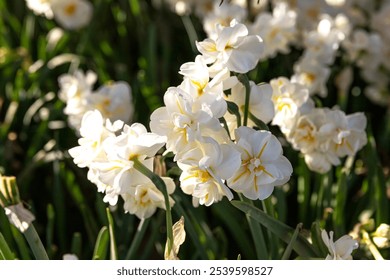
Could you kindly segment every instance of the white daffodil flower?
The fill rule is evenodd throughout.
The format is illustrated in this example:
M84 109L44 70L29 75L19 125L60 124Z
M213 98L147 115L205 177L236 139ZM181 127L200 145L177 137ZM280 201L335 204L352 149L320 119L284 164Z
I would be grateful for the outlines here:
M43 15L48 19L52 19L53 17L53 11L51 5L53 0L26 0L27 7L33 11L36 15Z
M103 144L103 148L106 155L106 159L101 161L95 161L90 165L96 171L101 182L111 187L108 199L115 199L117 195L127 191L130 187L147 183L149 179L134 168L134 159L137 159L149 169L153 171L153 158L158 150L165 144L165 138L152 133L147 132L146 128L141 124L135 122L132 126L125 125L122 132L119 136L106 138Z
M287 78L283 77L279 77L270 81L273 90L272 93L272 99L274 106L275 111L275 115L272 121L272 125L278 125L283 133L288 136L294 126L295 121L300 115L300 107L307 102L309 98L309 94L308 89L303 86L299 84L290 82Z
M248 35L248 28L243 24L239 23L235 20L232 20L229 27L218 26L217 39L215 40L209 38L201 42L195 42L199 51L205 58L208 63L213 63L210 69L212 76L214 76L226 67L231 71L239 73L246 73L255 68L263 51L263 43L261 38L256 35Z
M259 13L255 20L254 24L250 28L251 34L259 35L264 40L264 51L261 58L274 57L278 52L285 53L289 53L289 44L293 42L297 39L296 16L297 18L296 12L290 9L287 3L283 2L278 2L275 6L272 14L265 12Z
M291 77L291 81L297 83L301 84L307 87L311 95L318 94L322 97L327 97L327 92L326 83L330 75L330 70L327 66L320 63L313 57L305 57L299 61L294 66L294 72L295 74Z
M213 117L207 106L203 107L203 110L194 110L194 101L191 95L179 88L172 87L167 90L164 96L164 101L165 107L160 107L152 113L150 125L151 131L159 135L167 137L167 151L171 151L176 154L180 154L188 150L188 146L191 142L202 138L208 136L212 137L221 143L228 141L228 137L226 132L221 125L217 118Z
M327 120L327 124L322 126L320 129L320 133L323 133L331 139L330 145L331 145L330 149L339 157L342 157L348 155L352 156L353 155L364 146L366 145L367 141L367 136L365 131L367 122L366 116L362 113L356 113L349 115L345 115L344 111L338 110L328 110L326 116Z
M55 20L63 27L70 30L78 29L86 26L90 21L92 17L93 9L93 5L89 1L83 0L52 0L52 8Z
M340 238L336 241L334 243L333 238L333 231L330 231L328 237L328 233L324 230L322 230L321 234L323 242L327 247L329 251L329 253L326 258L326 260L352 260L352 256L351 255L352 251L358 248L358 242L348 235L345 235Z
M225 144L219 145L216 141L211 138L206 138L204 142L199 142L193 143L193 147L181 157L178 163L179 168L183 171L180 177L180 186L184 193L188 194L193 196L193 203L195 207L199 204L209 206L219 201L226 195L229 200L233 199L233 195L223 181L227 179L239 168L240 162L240 154L231 145Z
M194 103L192 107L194 111L205 110L211 112L212 116L216 118L222 117L225 113L227 109L227 105L223 97L224 93L223 80L219 79L220 75L210 81L210 79L207 64L202 56L198 55L195 60L195 62L189 62L182 65L179 73L184 76L183 83L178 87L180 88L188 93L192 96ZM229 79L229 73L226 73L228 77L225 79Z
M242 126L235 130L236 136L236 148L241 154L241 166L227 182L229 187L242 194L248 198L253 200L258 199L263 200L271 195L275 186L279 186L285 184L289 179L293 171L291 163L282 154L282 148L280 143L277 138L267 131L257 131L251 128Z
M329 171L332 165L339 165L341 162L339 157L352 156L358 152L367 142L367 137L365 132L366 122L365 114L359 113L352 114L347 116L344 112L334 109L320 108L316 108L307 113L300 116L291 132L288 136L288 140L292 145L294 149L299 150L304 154L305 161L311 170L322 173Z
M125 192L120 195L124 201L124 209L126 213L134 214L140 219L146 219L152 216L155 212L157 208L165 209L165 202L163 194L157 188L150 180L143 184L134 186L127 188ZM162 177L167 189L168 194L172 194L175 189L175 184L172 178L166 177ZM170 197L170 205L173 206L174 200Z
M250 91L249 108L249 112L259 119L265 123L269 123L274 116L274 108L272 100L271 102L272 91L272 87L268 84L261 84L257 85L252 81L250 81ZM245 102L245 88L243 84L239 83L232 88L230 95L225 99L234 103L238 106L241 116L245 115L244 114ZM234 135L234 131L237 127L237 123L236 116L227 112L225 116L229 129L231 137L235 136ZM255 126L255 124L252 120L248 119L248 126L251 127Z
M87 99L92 93L92 88L96 81L97 77L95 73L89 70L85 75L81 70L77 70L74 74L67 74L61 75L58 79L60 89L58 95L61 100L66 103L66 107L64 108L64 112L68 117L68 122L70 126L76 130L80 129L82 119L84 114L88 111L94 108L89 107Z
M214 1L213 5L212 10L207 13L204 17L203 22L203 28L207 35L207 37L214 40L218 38L218 32L217 25L228 27L230 26L230 22L235 19L239 22L243 22L247 17L247 9L236 4L225 1L221 5L220 1Z
M128 122L133 114L134 109L132 103L132 98L131 89L128 83L121 81L119 82L115 82L111 84L102 86L93 94L89 96L87 101L92 108L96 108L101 112L104 117L109 119L112 121L121 120L125 122Z
M79 146L72 148L68 151L76 165L82 168L87 167L89 168L87 176L89 180L97 186L99 192L105 193L104 202L109 202L111 206L117 204L117 194L113 191L112 187L100 181L99 176L99 172L93 168L93 163L97 161L103 161L107 160L106 154L103 148L103 141L109 138L115 137L115 132L123 127L123 121L117 121L113 124L108 120L105 121L98 109L93 111L89 111L84 114L81 124L80 133L81 138L78 140Z
M81 137L78 141L79 145L69 150L69 154L73 157L75 164L82 168L89 167L92 162L102 157L105 158L102 143L106 138L115 136L114 131L115 131L111 124L108 122L105 123L104 119L101 114L98 110L86 112L83 117L80 129L80 135ZM114 126L118 129L122 127L124 122L116 122ZM110 129L106 128L109 127Z

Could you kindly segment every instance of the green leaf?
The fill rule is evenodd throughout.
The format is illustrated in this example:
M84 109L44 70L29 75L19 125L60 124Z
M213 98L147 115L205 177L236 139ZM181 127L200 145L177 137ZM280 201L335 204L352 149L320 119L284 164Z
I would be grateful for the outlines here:
M108 228L105 226L103 226L100 231L96 240L95 246L93 254L93 260L102 260L106 259L107 254L108 250L109 236Z
M6 241L0 231L0 259L7 260L11 260L15 259L15 255L14 254L10 249Z
M117 260L118 258L118 256L116 244L114 230L114 223L113 218L110 212L109 208L106 208L106 212L109 225L110 243L110 259L113 260Z
M314 222L311 227L311 237L313 245L317 250L318 251L318 255L323 257L324 259L328 253L328 250L326 246L322 240L321 234L321 230L320 226L318 222Z
M232 205L236 207L254 219L275 234L286 243L289 243L294 233L294 229L273 218L266 214L261 210L247 203L238 201L231 201ZM311 244L300 234L299 234L293 248L301 257L309 258L313 257L317 257L317 255Z
M302 223L299 223L296 228L286 249L284 253L283 252L282 260L285 260L289 259L290 256L293 248L294 243L295 243L299 233L302 228Z

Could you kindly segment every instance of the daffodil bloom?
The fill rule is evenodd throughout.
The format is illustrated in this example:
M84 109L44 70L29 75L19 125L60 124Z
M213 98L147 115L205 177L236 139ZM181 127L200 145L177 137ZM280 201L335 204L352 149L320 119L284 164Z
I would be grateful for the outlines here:
M241 193L248 198L253 200L258 199L263 200L271 195L275 186L279 186L285 184L289 179L292 173L292 167L290 162L282 154L282 148L277 138L268 131L257 131L251 128L242 126L235 130L236 138L236 149L241 153L240 167L227 181L229 187L236 191Z
M286 2L280 2L275 4L272 14L265 12L259 13L255 20L254 24L250 28L250 33L258 35L264 40L264 51L261 58L274 57L278 52L289 53L289 44L295 41L297 37L296 19L297 15L295 11L291 10Z
M294 65L294 72L295 74L291 77L291 81L301 84L307 87L311 95L318 94L322 97L327 97L327 92L326 83L330 75L330 70L327 66L322 64L315 59L317 58L311 57L304 57Z
M190 94L179 88L172 87L167 90L164 96L164 101L165 107L160 107L153 112L150 118L150 127L152 132L167 137L167 142L166 147L168 151L171 151L177 155L176 160L183 153L188 150L189 145L194 141L208 136L212 137L221 143L225 142L229 140L226 132L221 125L218 119L212 116L212 112L208 111L207 106L200 111L194 104L194 100Z
M90 21L92 17L93 10L93 6L89 1L85 0L52 0L52 8L55 20L62 26L67 29L73 30L74 29L78 29L86 26Z
M244 22L247 17L247 9L236 4L232 3L228 1L224 1L221 5L221 1L214 1L212 9L204 16L203 21L203 27L209 39L218 39L218 32L217 25L219 24L220 26L229 27L232 20L235 19L239 22Z
M89 111L84 114L81 125L80 132L81 137L78 141L79 145L69 150L69 153L74 159L75 164L82 168L90 166L93 161L99 159L99 157L105 158L102 143L106 138L115 136L114 132L119 129L123 126L123 122L116 122L114 126L110 123L105 121L102 115L97 109L93 111Z
M193 98L193 110L207 110L213 117L218 118L222 117L225 113L227 109L227 104L223 97L224 96L223 89L224 91L223 79L230 79L229 73L222 73L210 80L207 64L202 56L198 55L195 60L195 62L189 62L182 65L179 73L184 76L183 83L178 87L188 93Z
M165 204L163 195L152 182L149 180L142 184L129 187L124 191L121 195L124 201L124 208L125 212L129 212L130 214L134 214L140 219L146 219L152 216L155 212L157 208L165 209ZM167 189L167 194L172 194L175 189L175 184L172 178L166 177L162 177ZM172 198L170 198L170 205L173 206L174 202Z
M27 7L33 11L36 15L43 15L48 19L52 19L53 17L53 11L51 5L51 4L53 0L26 0Z
M121 81L119 82L114 82L110 84L101 87L94 93L89 96L87 100L89 106L100 111L104 117L109 119L113 122L117 120L121 120L125 122L128 122L133 114L133 109L132 100L131 89L128 83Z
M183 154L178 164L179 168L183 171L180 177L180 186L184 193L188 194L193 196L193 202L194 206L201 205L209 206L219 201L226 195L229 200L233 199L233 195L223 181L229 178L238 168L240 164L240 155L231 145L225 144L220 145L211 138L205 138L203 142L194 142L192 149Z
M153 170L153 158L157 152L165 143L166 138L153 133L149 133L143 125L138 123L135 123L130 126L125 125L122 132L119 136L106 138L103 144L103 148L106 154L107 159L103 161L94 161L91 166L98 171L99 178L103 183L112 187L118 194L121 193L129 187L142 184L148 181L148 178L134 168L134 159L137 159L151 170Z
M59 98L66 103L66 107L64 108L64 112L68 117L68 122L71 127L77 130L81 129L80 128L82 119L84 114L88 111L94 109L89 107L88 102L88 97L92 94L93 90L92 88L97 78L96 73L89 71L84 74L81 70L77 70L74 74L65 74L60 76L58 80L59 86L60 87L59 94Z
M365 130L367 122L367 120L363 113L355 113L350 115L346 115L343 111L337 110L329 110L326 114L327 124L322 126L319 132L329 137L330 143L330 148L337 156L342 157L348 155L352 156L359 150L367 143L367 138Z
M358 248L358 242L348 235L345 235L340 238L336 241L334 243L333 238L333 231L330 231L328 237L328 233L324 230L322 230L321 234L323 242L327 247L329 251L329 253L326 258L326 260L352 260L352 256L351 255L352 251Z
M300 115L300 110L301 106L307 102L309 98L309 92L307 88L299 84L290 82L286 77L280 77L269 82L272 87L272 99L274 106L275 111L275 115L272 121L272 125L278 125L282 131L285 135L289 135L294 126L294 122L297 120Z
M84 114L81 124L80 133L81 137L78 141L79 146L72 148L68 151L72 157L75 164L82 168L87 167L89 168L88 173L88 179L97 186L99 192L105 192L106 194L104 201L114 205L117 203L117 194L113 192L112 187L102 182L99 178L99 172L93 168L93 163L97 161L103 161L108 160L103 148L103 142L108 138L115 137L115 132L119 130L124 125L122 121L116 121L113 125L109 120L105 120L97 109L93 111L89 111Z
M207 62L212 64L210 71L215 75L226 67L231 71L239 73L246 73L255 68L263 51L263 43L261 38L256 35L248 35L248 28L243 24L239 23L235 20L232 20L229 27L217 26L217 39L214 40L209 38L201 42L197 42L196 44L199 51L205 58Z

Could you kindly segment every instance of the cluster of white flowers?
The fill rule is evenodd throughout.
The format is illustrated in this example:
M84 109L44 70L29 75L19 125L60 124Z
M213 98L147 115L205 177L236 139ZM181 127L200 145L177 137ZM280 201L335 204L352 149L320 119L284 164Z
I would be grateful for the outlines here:
M47 18L50 19L54 18L60 25L66 29L72 30L81 28L86 26L90 21L92 17L93 10L93 6L89 1L85 0L26 0L28 8L32 10L35 14L39 15L43 15Z
M195 62L184 63L179 71L184 77L181 86L169 88L164 96L164 106L152 112L150 125L152 132L167 137L167 150L175 154L175 160L182 171L180 178L180 186L184 193L192 195L194 205L210 205L221 200L225 196L229 199L234 198L231 189L251 199L264 199L270 196L275 186L280 186L288 181L292 172L292 165L282 154L282 148L276 137L267 131L257 131L249 126L254 125L249 121L248 126L242 126L235 116L227 112L227 101L236 103L240 115L244 116L245 100L245 88L231 72L246 73L256 66L264 49L262 39L256 35L250 35L245 25L232 20L229 26L218 25L212 37L196 43L201 55L196 57ZM250 97L249 110L255 117L269 123L274 115L273 105L271 100L272 92L270 85L260 85L250 82ZM225 127L218 121L222 116L226 117ZM228 89L232 90L228 97L223 91Z
M71 127L77 130L80 129L82 119L84 114L91 110L98 109L103 116L113 122L117 120L128 122L133 114L132 96L130 86L125 82L114 82L110 84L102 86L94 92L93 87L97 78L95 73L89 70L85 75L81 70L77 70L74 74L65 74L60 76L58 80L60 88L59 94L59 98L67 104L63 112L68 116L68 122Z
M273 0L251 1L251 15L248 14L247 1L238 0L230 1L210 0L195 1L191 0L166 0L174 7L182 7L182 9L173 9L181 15L193 12L197 14L202 21L204 29L210 39L215 39L217 35L217 26L228 26L233 18L245 24L248 28L251 35L259 35L264 41L264 48L260 60L274 57L279 53L289 53L291 46L303 50L302 55L294 64L294 74L291 81L306 85L311 95L316 94L324 97L328 94L326 85L331 74L331 65L341 54L343 62L339 77L335 80L335 84L341 93L345 93L349 88L353 80L353 74L351 67L355 66L359 68L359 76L367 82L364 92L369 99L380 105L389 106L390 92L389 88L390 80L388 73L390 69L390 33L388 16L390 9L389 1L378 1L376 5L371 1L349 0L332 1L290 0ZM272 8L269 12L266 7Z
M124 201L124 210L142 219L148 218L159 208L165 209L164 197L150 179L134 168L134 161L137 160L153 172L153 159L157 152L165 143L166 138L147 131L143 124L135 123L129 126L119 120L111 124L110 119L105 119L98 110L85 112L81 123L79 145L69 150L70 155L74 158L74 162L81 168L88 167L88 179L92 182L97 185L99 192L105 193L104 202L108 202L111 205L116 205L118 200L118 196L122 197ZM174 191L175 185L172 179L163 177L163 179L167 187L167 191L170 195ZM173 205L173 199L169 202Z
M322 173L328 172L334 164L339 166L341 157L355 155L367 142L367 136L365 131L367 120L363 113L356 113L347 115L342 111L337 109L321 108L315 108L313 100L309 97L309 89L303 85L291 81L283 77L271 81L271 85L273 89L273 100L276 113L272 123L279 126L286 138L292 145L294 149L298 150L304 155L305 161L310 169L317 172Z

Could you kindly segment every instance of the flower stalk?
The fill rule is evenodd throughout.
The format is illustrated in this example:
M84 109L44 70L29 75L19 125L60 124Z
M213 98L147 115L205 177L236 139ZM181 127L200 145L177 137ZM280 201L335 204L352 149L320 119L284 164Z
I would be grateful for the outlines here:
M247 126L249 115L249 111L250 93L251 89L248 77L244 74L240 74L239 76L238 74L238 79L245 87L245 101L244 110L243 125L246 126Z

